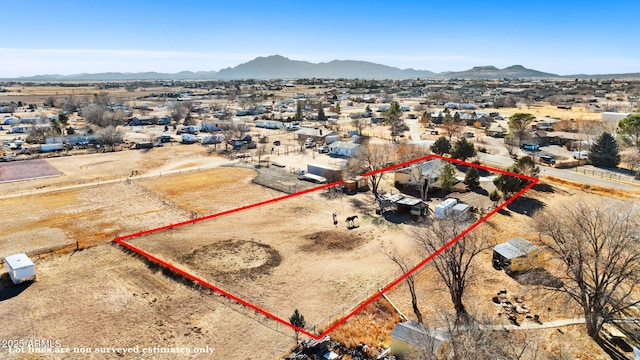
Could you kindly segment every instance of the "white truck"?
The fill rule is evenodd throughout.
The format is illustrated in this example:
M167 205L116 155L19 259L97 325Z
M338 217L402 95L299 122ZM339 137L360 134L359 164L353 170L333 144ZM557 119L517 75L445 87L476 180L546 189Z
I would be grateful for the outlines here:
M572 154L573 158L577 160L581 160L588 159L588 154L590 154L586 151L574 151Z

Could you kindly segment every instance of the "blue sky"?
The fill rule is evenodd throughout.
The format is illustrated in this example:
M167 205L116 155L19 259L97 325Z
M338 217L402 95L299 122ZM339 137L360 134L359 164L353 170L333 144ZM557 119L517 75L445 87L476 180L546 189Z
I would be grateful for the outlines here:
M560 74L640 72L640 28L634 22L640 8L638 1L545 0L533 1L308 1L264 1L244 0L222 1L152 1L120 0L98 1L0 0L2 37L0 44L0 77L26 76L40 74L68 74L116 71L124 72L155 71L165 72L218 70L234 66L260 56L279 54L293 59L321 62L337 59L365 60L392 66L435 71L462 71L474 66L493 65L501 68L516 64L542 71Z

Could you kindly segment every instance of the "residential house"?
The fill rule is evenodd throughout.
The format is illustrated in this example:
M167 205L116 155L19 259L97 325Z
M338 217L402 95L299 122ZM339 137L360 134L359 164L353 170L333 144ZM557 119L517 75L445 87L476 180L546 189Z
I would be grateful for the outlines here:
M503 127L499 124L495 123L492 123L486 130L486 135L498 138L503 138L508 134L508 130Z
M436 183L438 174L443 164L443 160L439 159L432 159L427 161L416 163L396 171L394 174L395 178L395 186L400 189L412 188L416 189L420 186L426 187Z
M295 130L295 134L296 138L300 141L306 141L309 139L316 144L326 144L326 137L334 134L334 132L330 130L318 128L311 128L303 127L296 131Z
M355 143L351 142L336 141L329 145L329 155L348 157L352 156L359 150L360 144Z

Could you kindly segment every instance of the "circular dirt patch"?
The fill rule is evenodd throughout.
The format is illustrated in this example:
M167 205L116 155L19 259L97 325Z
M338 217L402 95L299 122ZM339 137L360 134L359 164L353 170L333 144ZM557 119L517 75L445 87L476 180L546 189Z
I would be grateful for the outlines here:
M253 241L239 240L226 240L220 242L201 247L186 255L183 260L192 268L201 273L212 276L214 280L224 282L235 281L241 278L255 279L256 277L269 273L270 269L279 265L281 261L281 257L277 250L273 249L271 246Z
M305 237L309 242L300 248L304 251L321 251L325 250L334 251L344 251L353 250L364 242L363 237L352 231L347 232L340 230L331 230L329 231L321 231L310 234Z

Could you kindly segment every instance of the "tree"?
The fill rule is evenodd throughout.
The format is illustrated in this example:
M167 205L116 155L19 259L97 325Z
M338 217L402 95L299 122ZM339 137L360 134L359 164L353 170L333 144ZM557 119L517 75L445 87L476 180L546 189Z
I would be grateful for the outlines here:
M295 309L294 313L292 315L289 319L290 323L294 326L300 329L304 329L306 325L306 320L305 322L304 316L299 313L298 309ZM298 344L299 340L299 331L295 329L295 334L296 344Z
M512 134L516 135L519 141L518 145L522 144L522 140L526 134L530 125L531 125L536 118L534 115L527 113L516 113L509 117L508 126Z
M441 155L445 154L450 152L451 148L451 145L448 139L444 136L440 136L434 143L431 147L431 151L436 154Z
M528 184L528 180L521 178L517 176L505 174L502 173L496 177L493 182L497 189L502 193L505 200L509 198L514 194L518 192L524 188ZM521 171L517 165L517 164L510 166L506 171L517 174L521 174Z
M633 147L640 150L640 111L630 115L620 121L618 125L618 134L620 138L621 142L627 146Z
M497 189L495 189L489 193L489 199L494 202L494 207L497 206L497 203L500 199L500 195Z
M472 189L480 186L480 182L479 181L480 177L478 172L476 168L472 166L471 166L467 169L463 183L468 187Z
M366 120L363 118L357 117L359 118L352 118L351 121L350 120L352 126L355 127L358 132L358 135L361 135L362 131L366 125Z
M418 306L418 301L415 284L415 273L411 273L404 278L406 282L410 293L412 304L412 308L418 322L421 323L423 322L422 314ZM403 257L399 255L398 250L394 247L394 251L387 255L400 269L403 274L407 274L412 268L408 265Z
M589 159L592 164L597 167L613 168L617 167L620 162L620 157L618 144L615 138L609 132L604 132L591 146L589 155Z
M543 243L555 256L555 260L563 266L560 278L562 285L558 290L579 304L584 313L588 335L599 343L602 325L623 314L634 304L638 303L637 299L633 300L640 284L640 209L637 204L607 198L606 201L587 201L583 199L536 214L535 225Z
M322 104L319 105L318 114L318 121L325 121L327 119L323 108L322 105Z
M102 127L103 121L103 115L109 110L104 106L98 104L92 103L81 109L82 115L88 123L96 125Z
M51 96L50 96L46 98L44 102L44 106L49 107L55 107L56 105L56 101L55 97Z
M123 139L123 135L121 131L117 130L115 126L108 126L98 131L96 135L98 140L104 145L110 147L113 152L114 149L114 145L122 143Z
M338 103L337 101L335 107L335 111L339 116L341 112L340 104L339 100Z
M303 115L302 102L299 100L296 101L296 105L295 120L298 121L302 121L303 117Z
M455 177L455 167L451 163L447 161L441 168L438 174L438 185L443 191L448 192L452 191L454 186L457 181Z
M539 175L540 169L536 164L534 160L529 156L525 156L518 159L516 164L521 174L531 177L536 177Z
M471 225L471 220L459 217L450 217L434 221L431 226L418 229L412 235L419 245L425 250L425 254L431 255L445 247L442 251L429 262L435 269L447 288L456 313L456 323L467 323L470 319L462 300L464 292L468 284L472 282L473 273L472 262L477 255L486 248L486 236L478 228L452 244L450 242Z
M464 138L464 137L457 140L451 153L451 156L456 159L459 159L463 161L467 159L476 155L476 151L474 145L466 140L468 139Z
M461 128L462 127L460 123L456 123L450 113L450 112L445 111L445 115L442 123L442 127L445 131L445 132L448 136L450 141L453 135L455 135L459 133Z
M175 104L174 104L169 113L169 116L172 121L177 125L183 117L183 114L182 109L177 103Z
M356 153L351 157L349 159L347 166L347 171L353 175L359 175L376 171L389 166L394 161L394 148L388 144L381 145L368 143L367 145L361 145ZM383 176L382 172L368 176L372 191L374 195L378 195L378 188Z

